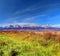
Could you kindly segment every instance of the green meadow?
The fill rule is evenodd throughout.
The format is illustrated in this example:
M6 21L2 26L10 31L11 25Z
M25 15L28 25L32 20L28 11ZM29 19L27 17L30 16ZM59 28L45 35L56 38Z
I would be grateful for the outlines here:
M3 34L0 34L0 56L60 56L60 42L57 42L52 39L49 39L49 40L47 39L47 40L45 40L43 39L43 41L42 41L42 36L39 35L39 36L38 35L33 35L33 34L29 37L29 39L26 39L26 40L20 39L18 38L18 36L17 37L15 36L15 37L13 37L14 35L12 36L9 35L9 34L5 34L4 36ZM20 34L23 35L20 33L19 36L20 36L20 38L23 36L20 36ZM45 37L47 37L47 35L44 35ZM37 41L37 40L40 40L40 41ZM18 38L17 40L16 38ZM27 34L27 33L24 33ZM16 37L16 38L15 37ZM32 38L31 37L32 37ZM45 39L46 39L46 38Z

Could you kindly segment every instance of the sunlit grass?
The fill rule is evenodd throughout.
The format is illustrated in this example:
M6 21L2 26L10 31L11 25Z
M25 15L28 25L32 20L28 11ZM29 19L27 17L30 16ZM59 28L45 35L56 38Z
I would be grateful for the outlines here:
M57 42L51 38L52 39L48 39L48 37L51 35L44 35L44 38L43 36L34 34L34 33L29 35L28 38L27 36L25 40L25 36L29 34L27 33L23 33L15 34L11 34L7 33L9 34L7 34L2 35L1 33L0 38L0 56L59 56L60 54L60 42ZM21 34L23 35L20 35ZM20 38L19 39L19 37L20 37Z

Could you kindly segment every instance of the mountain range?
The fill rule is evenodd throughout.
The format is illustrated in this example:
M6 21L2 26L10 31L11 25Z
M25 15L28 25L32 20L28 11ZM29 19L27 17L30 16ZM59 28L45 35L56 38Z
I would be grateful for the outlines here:
M56 27L52 27L51 25L40 26L36 25L26 25L22 26L18 25L13 26L15 25L10 25L8 26L0 27L0 30L35 30L39 31L44 30L60 30L60 28Z

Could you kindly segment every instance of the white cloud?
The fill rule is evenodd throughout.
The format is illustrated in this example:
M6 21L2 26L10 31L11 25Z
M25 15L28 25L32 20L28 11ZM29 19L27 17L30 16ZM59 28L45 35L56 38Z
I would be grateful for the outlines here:
M43 17L47 15L36 15L38 16L34 16L29 18L21 18L20 16L8 18L3 22L9 23L13 23L11 22L16 23L18 23L19 19L20 21L20 22L25 23L23 22L28 22L32 20L36 20L34 19L38 17ZM22 20L20 20L20 19L21 19Z
M14 13L12 14L14 15L21 14L25 13L29 11L32 11L40 9L49 8L46 10L51 10L50 7L53 7L51 8L56 7L60 5L59 3L54 4L50 4L46 5L48 4L42 5L39 4L41 3L36 3L38 4L35 4L27 8L25 8L22 10L18 10Z
M14 22L16 22L16 20L19 20L17 19L21 17L10 17L12 18L8 18L4 21L7 23Z
M60 24L53 24L55 25L51 25L54 27L60 27Z
M2 24L0 26L5 27L3 26L15 25L17 24L21 26L28 25L37 25L38 27L38 24L32 23L23 23L21 22L17 23L18 22L14 23Z
M34 16L29 18L25 18L22 22L26 22L29 21L34 20L38 17L43 17L47 15L36 15L38 16Z

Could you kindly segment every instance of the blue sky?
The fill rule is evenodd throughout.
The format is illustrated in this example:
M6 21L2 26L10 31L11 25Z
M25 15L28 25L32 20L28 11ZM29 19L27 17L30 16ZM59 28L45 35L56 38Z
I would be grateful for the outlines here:
M60 26L60 0L0 0L0 25L7 24L21 23L32 23L40 25L49 24L57 26Z

